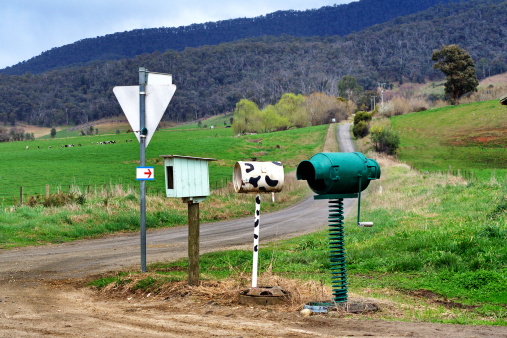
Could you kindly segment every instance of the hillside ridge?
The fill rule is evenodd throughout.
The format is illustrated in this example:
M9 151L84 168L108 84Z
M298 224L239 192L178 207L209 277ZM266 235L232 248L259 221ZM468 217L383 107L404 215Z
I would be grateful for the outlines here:
M135 30L110 34L104 36L83 39L68 45L53 48L18 64L0 70L4 74L19 75L29 72L35 74L57 68L97 61L113 60L134 57L143 53L164 52L168 50L182 51L187 47L196 47L234 41L245 38L288 35L297 37L345 35L399 17L425 10L435 5L458 2L461 0L419 0L415 1L399 0L361 0L342 5L326 6L316 9L301 11L292 10L278 11L253 18L241 18L169 28L165 27ZM375 13L375 15L365 15L365 13Z

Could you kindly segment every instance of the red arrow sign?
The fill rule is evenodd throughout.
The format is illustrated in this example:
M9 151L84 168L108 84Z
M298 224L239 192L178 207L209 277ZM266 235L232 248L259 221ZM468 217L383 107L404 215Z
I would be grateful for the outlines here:
M154 180L154 167L137 167L136 170L136 179L139 180Z

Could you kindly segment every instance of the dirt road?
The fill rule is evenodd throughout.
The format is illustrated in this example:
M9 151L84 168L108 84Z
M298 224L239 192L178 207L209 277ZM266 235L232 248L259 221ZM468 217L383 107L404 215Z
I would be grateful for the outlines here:
M321 316L303 317L296 311L288 311L284 308L254 307L235 304L224 305L213 301L198 301L184 293L163 298L159 298L148 295L140 296L129 294L112 299L83 286L92 276L107 272L128 269L139 270L140 250L138 234L122 234L94 240L0 251L0 337L34 337L49 336L72 337L136 337L140 336L167 337L337 337L342 336L409 337L507 337L507 328L376 321L365 321L357 319L345 319L338 316ZM326 202L309 199L300 204L285 210L261 216L261 243L313 231L325 227L327 220ZM253 218L201 225L201 253L241 246L251 247ZM182 227L148 232L148 263L186 257L187 228Z

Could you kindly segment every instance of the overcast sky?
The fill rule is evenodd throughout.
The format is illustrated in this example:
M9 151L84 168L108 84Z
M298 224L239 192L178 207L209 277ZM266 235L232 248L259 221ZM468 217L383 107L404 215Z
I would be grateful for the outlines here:
M331 5L348 3L359 0L144 0L0 0L0 69L34 57L51 48L66 45L85 38L89 38L141 28L168 27L175 27L198 23L264 15L279 10L300 10L313 9Z

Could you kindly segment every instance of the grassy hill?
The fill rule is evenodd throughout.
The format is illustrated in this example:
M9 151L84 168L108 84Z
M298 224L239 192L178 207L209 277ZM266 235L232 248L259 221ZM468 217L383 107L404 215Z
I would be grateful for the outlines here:
M501 105L497 100L454 106L449 106L417 113L398 116L391 118L392 126L400 132L401 146L399 152L399 159L422 171L470 170L478 177L482 179L489 179L492 175L505 179L507 172L507 107Z

